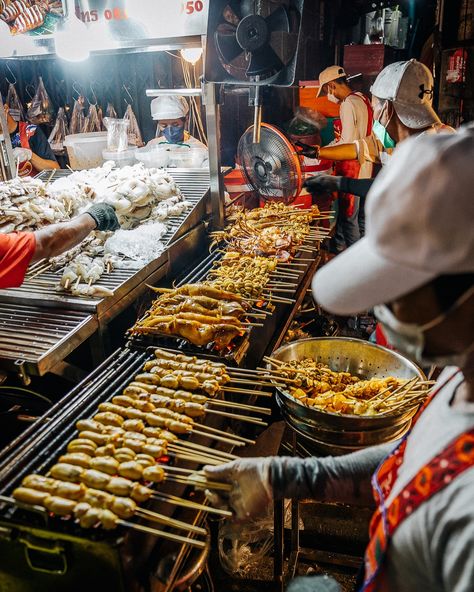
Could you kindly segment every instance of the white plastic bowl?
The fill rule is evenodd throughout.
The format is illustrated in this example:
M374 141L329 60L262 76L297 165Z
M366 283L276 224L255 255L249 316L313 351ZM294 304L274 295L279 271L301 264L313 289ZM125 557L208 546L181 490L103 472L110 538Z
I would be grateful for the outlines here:
M128 150L122 151L111 151L103 150L102 154L105 161L114 161L117 167L122 168L126 166L131 166L135 164L135 159L136 147L130 146Z
M167 145L163 144L155 144L153 145L138 149L135 152L135 159L143 163L148 168L163 168L168 166L169 162L169 152L167 149Z

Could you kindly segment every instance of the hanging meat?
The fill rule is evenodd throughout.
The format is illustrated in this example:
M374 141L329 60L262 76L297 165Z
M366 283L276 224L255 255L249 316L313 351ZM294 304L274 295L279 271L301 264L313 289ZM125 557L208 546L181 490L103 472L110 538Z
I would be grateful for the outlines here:
M64 108L62 106L58 111L58 112L55 124L51 133L48 140L50 145L52 149L55 154L64 154L64 141L66 136L69 133L67 120Z
M16 89L15 84L10 83L9 85L6 103L9 109L9 113L12 118L16 121L25 121L25 115L23 107L17 93Z
M75 134L82 133L84 128L85 123L84 108L85 99L83 96L79 96L77 100L74 101L74 105L70 125L70 133Z
M130 123L128 130L128 144L135 146L140 147L144 146L144 144L138 122L131 105L129 104L127 108L124 116L124 120L128 120Z
M53 114L53 107L50 99L45 87L41 75L38 81L38 86L30 107L27 112L27 117L30 122L37 125L48 123L51 121Z

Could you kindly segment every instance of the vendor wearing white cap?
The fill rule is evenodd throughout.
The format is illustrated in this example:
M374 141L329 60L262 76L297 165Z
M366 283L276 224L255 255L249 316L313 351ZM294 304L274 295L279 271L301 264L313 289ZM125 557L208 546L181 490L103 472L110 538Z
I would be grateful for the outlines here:
M373 113L370 101L363 93L353 91L348 83L346 73L341 66L335 65L327 68L319 74L319 87L317 97L324 91L329 100L336 103L340 103L340 116L341 128L339 136L331 145L335 145L358 141L370 135L372 131ZM359 226L359 204L360 199L357 195L342 192L339 197L339 213L336 230L335 241L336 250L340 251L356 242L361 237L361 230ZM357 159L337 163L336 174L352 178L370 178L372 174L372 163L368 161L361 163Z
M207 148L202 142L190 135L186 128L189 111L189 105L184 97L175 95L162 95L152 100L151 105L151 113L153 120L157 122L156 138L150 142L149 145L166 142L172 144L186 144L190 146L198 146L206 150Z
M410 433L401 442L384 444L339 457L312 458L276 457L237 460L227 464L203 469L210 480L230 483L230 493L218 492L241 520L267 513L274 499L317 499L366 505L377 502L364 562L365 572L361 589L365 592L467 592L473 589L474 575L474 237L474 202L471 191L474 186L474 125L456 134L429 135L406 141L374 182L367 203L367 235L316 273L312 287L317 302L334 314L353 314L373 307L395 347L420 363L445 366L424 409L414 420ZM294 582L287 592L328 590L314 580L312 587Z
M442 124L432 105L434 85L433 77L429 69L421 63L413 59L408 61L393 63L384 68L377 77L371 89L374 121L372 134L366 138L346 144L319 148L318 153L321 158L343 161L357 159L362 166L368 162L386 164L396 145L410 137L443 131L454 131L450 127ZM366 196L373 180L355 180L343 177L319 176L306 181L308 191L325 193L339 190Z

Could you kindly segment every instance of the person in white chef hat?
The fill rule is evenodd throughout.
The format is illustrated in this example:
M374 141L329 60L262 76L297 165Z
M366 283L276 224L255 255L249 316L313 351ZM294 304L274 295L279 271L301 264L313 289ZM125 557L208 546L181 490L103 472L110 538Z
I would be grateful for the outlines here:
M149 142L149 146L157 143L182 144L186 144L192 147L200 147L207 150L206 146L187 131L186 126L188 121L189 109L188 103L183 96L173 95L162 95L152 100L151 105L151 111L152 119L157 122L156 138Z

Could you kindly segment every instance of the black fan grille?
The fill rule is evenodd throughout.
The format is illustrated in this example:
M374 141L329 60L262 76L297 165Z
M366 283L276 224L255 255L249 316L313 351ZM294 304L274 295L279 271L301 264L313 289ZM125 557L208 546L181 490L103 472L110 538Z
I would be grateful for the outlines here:
M238 150L238 159L248 183L265 199L269 200L290 202L297 196L299 189L300 174L295 159L294 151L290 143L275 130L264 125L260 129L260 143L253 144L253 126L247 129L239 141Z

